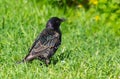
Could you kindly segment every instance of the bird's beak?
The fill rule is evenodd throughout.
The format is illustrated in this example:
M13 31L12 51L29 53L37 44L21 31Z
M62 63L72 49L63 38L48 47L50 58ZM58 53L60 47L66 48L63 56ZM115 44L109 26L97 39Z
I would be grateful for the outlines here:
M67 20L63 18L62 19L61 17L61 22L63 22Z

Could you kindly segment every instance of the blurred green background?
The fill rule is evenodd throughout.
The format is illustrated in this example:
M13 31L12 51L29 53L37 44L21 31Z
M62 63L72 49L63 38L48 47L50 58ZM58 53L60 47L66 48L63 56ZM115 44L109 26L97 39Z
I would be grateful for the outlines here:
M0 79L39 79L93 79L120 79L120 0L0 0ZM51 59L51 63L47 68L43 62L36 60L35 60L31 63L27 63L18 65L14 64L18 61L22 60L27 53L37 35L45 28L46 23L49 18L54 17L52 16L56 16L60 18L65 18L68 20L61 25L62 37L62 44L56 53ZM39 64L42 63L42 65Z

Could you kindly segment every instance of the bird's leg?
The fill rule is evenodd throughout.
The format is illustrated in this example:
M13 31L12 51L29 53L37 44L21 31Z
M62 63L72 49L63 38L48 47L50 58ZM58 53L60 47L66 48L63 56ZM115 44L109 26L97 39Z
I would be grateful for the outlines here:
M50 59L46 58L48 59L45 59L45 63L47 67L50 63Z

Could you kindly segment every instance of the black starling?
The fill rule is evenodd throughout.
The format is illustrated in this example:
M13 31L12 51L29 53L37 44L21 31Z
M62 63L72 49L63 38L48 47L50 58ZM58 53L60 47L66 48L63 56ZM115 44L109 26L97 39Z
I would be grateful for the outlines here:
M34 42L30 50L28 55L21 61L23 62L32 61L32 60L37 58L41 60L44 60L46 65L48 65L50 63L50 59L54 54L60 45L61 43L61 36L62 36L59 26L60 28L60 24L65 20L63 19L61 19L57 17L53 17L49 19L46 25L46 27L40 34Z

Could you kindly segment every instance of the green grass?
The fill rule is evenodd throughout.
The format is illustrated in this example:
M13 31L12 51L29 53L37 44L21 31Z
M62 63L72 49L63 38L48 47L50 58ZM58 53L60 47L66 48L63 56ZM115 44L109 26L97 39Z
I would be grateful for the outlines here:
M86 11L82 8L72 8L66 7L66 9L64 8L60 8L51 6L49 3L43 1L38 3L34 0L30 1L24 0L0 0L0 79L55 79L120 79L120 26L119 28L120 23L120 19L114 20L108 19L106 18L107 14L102 13L102 14L94 9L90 9L89 11ZM40 66L41 61L35 60L31 63L28 63L17 65L15 63L23 58L24 58L37 35L45 28L46 21L53 16L55 16L67 18L67 21L65 22L61 25L62 35L62 44L56 53L51 59L51 63L47 68L44 64ZM99 21L95 20L95 16L100 16Z

